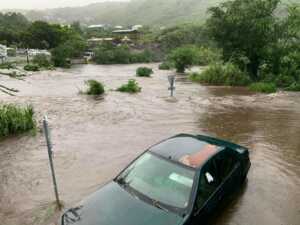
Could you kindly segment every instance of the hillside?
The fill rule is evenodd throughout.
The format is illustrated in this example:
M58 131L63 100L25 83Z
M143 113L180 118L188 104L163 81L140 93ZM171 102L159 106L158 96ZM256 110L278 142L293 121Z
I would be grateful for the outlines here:
M221 0L141 0L133 0L130 2L109 2L97 3L82 7L61 8L39 11L31 11L23 12L30 20L46 20L54 22L67 23L78 20L86 24L98 24L129 25L133 24L154 25L170 25L178 22L195 21L202 21L206 16L207 8L218 4Z
M225 0L132 0L129 2L105 2L92 4L81 7L60 8L36 11L21 11L31 20L45 20L53 22L66 23L70 23L74 21L79 21L84 24L90 25L91 24L101 24L124 25L140 24L145 25L155 25L159 26L166 25L172 25L177 23L192 22L203 22L207 16L207 8L214 6ZM283 3L300 3L300 0L284 0Z

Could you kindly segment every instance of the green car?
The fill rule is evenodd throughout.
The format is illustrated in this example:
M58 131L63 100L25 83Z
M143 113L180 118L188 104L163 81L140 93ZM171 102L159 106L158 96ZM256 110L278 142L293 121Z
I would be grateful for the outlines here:
M77 207L67 210L61 218L61 225L175 225L198 224L205 217L210 214L223 199L241 186L246 178L250 165L248 149L233 143L210 137L200 135L178 134L151 147L137 158L112 181L101 188L85 200Z

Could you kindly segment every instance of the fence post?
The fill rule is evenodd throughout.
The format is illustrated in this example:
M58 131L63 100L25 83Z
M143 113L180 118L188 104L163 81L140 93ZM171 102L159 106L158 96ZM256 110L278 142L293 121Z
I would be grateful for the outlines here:
M53 156L52 145L51 141L50 132L48 124L48 121L46 116L44 116L43 121L43 125L45 137L47 145L48 154L49 158L50 166L52 177L56 202L58 209L61 209L61 203L60 203L58 191L57 184L56 180L54 167L53 162Z

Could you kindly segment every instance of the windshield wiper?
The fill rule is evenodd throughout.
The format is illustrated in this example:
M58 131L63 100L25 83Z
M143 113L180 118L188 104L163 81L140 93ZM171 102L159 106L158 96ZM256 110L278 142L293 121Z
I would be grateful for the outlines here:
M152 201L152 205L164 211L169 212L169 210L163 206L161 205L163 204L161 204L157 201L153 199Z

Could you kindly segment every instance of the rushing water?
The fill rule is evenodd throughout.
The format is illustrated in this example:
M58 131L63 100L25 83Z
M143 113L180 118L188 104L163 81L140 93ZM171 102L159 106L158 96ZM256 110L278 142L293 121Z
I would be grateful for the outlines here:
M227 139L249 147L252 164L247 183L234 199L213 218L211 224L250 225L259 224L282 225L300 225L300 93L281 93L267 95L253 94L242 88L206 87L191 83L181 76L177 77L176 94L176 101L169 101L167 88L168 86L167 75L172 72L159 71L156 64L151 64L156 71L152 78L136 78L142 87L142 92L135 95L119 93L113 90L134 76L137 65L98 66L94 65L77 66L70 70L62 71L43 72L28 77L23 81L0 76L0 83L20 90L16 97L10 97L0 93L0 101L35 105L37 120L41 121L43 115L47 114L51 124L55 155L55 163L60 195L67 206L72 205L94 191L102 184L110 180L129 162L149 146L163 139L178 133L203 133ZM0 141L0 225L17 225L44 224L42 217L47 216L48 205L53 201L53 192L45 143L42 133L38 132L36 136L21 136ZM79 90L84 88L84 81L88 79L98 79L105 83L107 92L104 98L98 99L78 94Z

